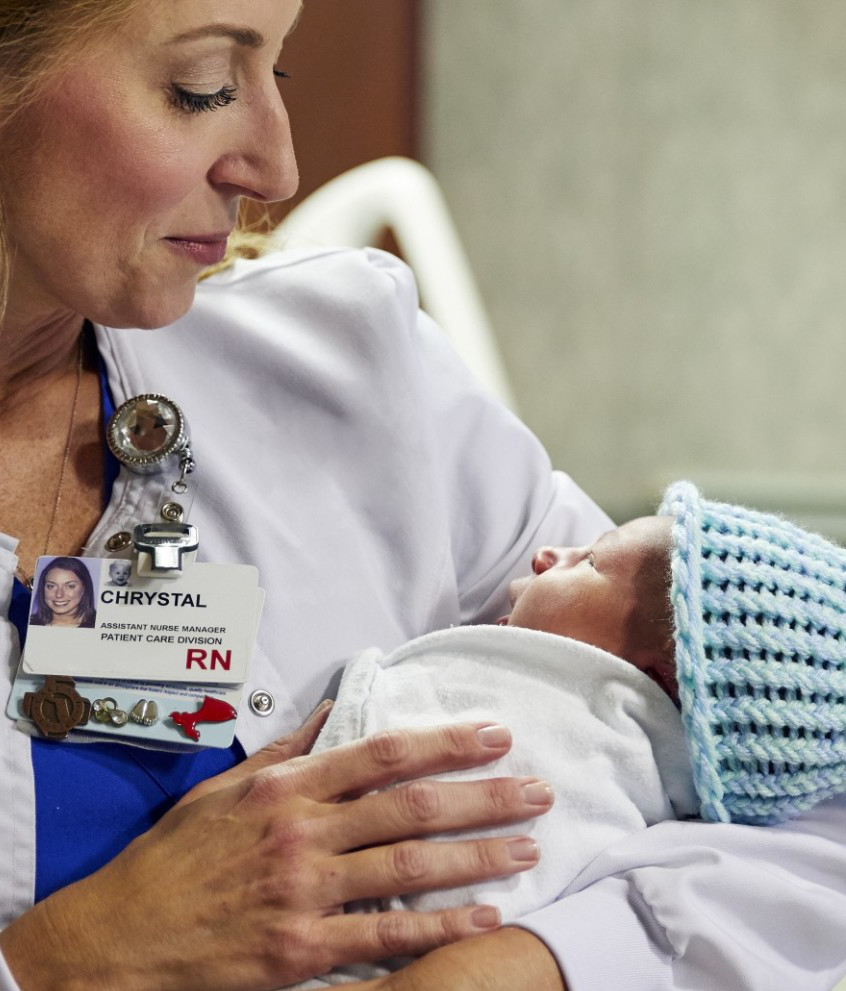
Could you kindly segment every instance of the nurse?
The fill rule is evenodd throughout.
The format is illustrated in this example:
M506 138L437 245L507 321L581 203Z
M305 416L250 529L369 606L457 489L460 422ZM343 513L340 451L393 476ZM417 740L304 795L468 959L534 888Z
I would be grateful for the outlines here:
M386 651L429 630L502 616L511 579L526 572L534 546L587 544L612 524L566 475L553 473L539 444L524 427L480 390L418 307L413 281L399 261L376 252L293 250L240 260L234 231L242 198L270 201L292 196L298 178L284 102L284 43L301 11L297 0L0 0L0 263L5 285L0 351L0 573L2 693L8 696L28 613L35 560L43 555L119 558L135 524L155 521L161 492L152 478L117 469L102 445L102 423L112 406L145 392L172 396L190 417L197 483L190 513L205 561L256 565L267 596L231 748L180 754L127 746L30 738L9 718L0 719L3 801L0 805L0 909L3 989L271 989L357 961L422 953L421 959L374 986L496 991L596 991L603 988L728 987L829 987L843 956L846 807L832 803L774 838L697 823L668 823L608 850L584 872L562 901L509 929L484 905L425 914L347 914L346 902L455 885L532 868L540 854L516 824L550 809L550 789L532 775L452 786L422 777L496 761L510 746L506 728L481 724L400 732L306 757L327 711L318 704L351 654L374 643ZM495 823L509 827L503 837L464 841L462 831ZM198 287L199 276L226 257L234 263ZM426 843L427 834L453 832L450 842Z
M111 406L146 391L174 394L192 418L200 488L192 512L207 560L257 564L268 596L245 697L263 699L239 712L236 741L229 749L175 754L111 743L58 742L26 735L4 714L0 719L4 801L0 810L0 945L3 988L272 988L325 971L338 963L427 951L449 941L497 929L499 914L478 905L445 912L358 917L342 913L348 900L455 884L530 869L539 855L516 824L549 809L550 789L531 777L450 787L433 782L380 792L386 784L496 760L511 743L503 726L474 725L396 733L328 755L304 758L327 712L317 706L339 663L364 643L396 640L456 601L445 556L437 563L441 593L428 565L407 580L379 550L393 505L422 522L390 547L409 556L425 541L440 555L447 545L440 515L425 530L416 502L359 469L362 500L342 476L370 443L380 450L379 422L395 415L388 406L371 421L342 405L364 387L370 408L405 363L404 391L412 385L410 342L402 342L401 320L417 311L390 302L399 273L381 274L382 262L352 256L273 258L206 283L201 307L194 306L198 277L226 253L242 197L267 202L293 195L298 176L282 94L282 46L299 13L299 0L93 0L0 2L0 303L0 588L3 709L18 658L17 639L25 636L36 558L59 553L36 590L37 614L46 623L85 621L88 584L69 560L80 553L108 558L135 524L156 519L155 480L117 469L103 442L103 421ZM430 454L418 441L379 454L390 473L416 464L422 493L430 486ZM352 333L392 331L395 353L351 354ZM515 824L504 838L462 841L460 830L491 823ZM423 836L456 829L455 843L425 844ZM182 319L182 329L144 333ZM327 596L324 573L337 576Z

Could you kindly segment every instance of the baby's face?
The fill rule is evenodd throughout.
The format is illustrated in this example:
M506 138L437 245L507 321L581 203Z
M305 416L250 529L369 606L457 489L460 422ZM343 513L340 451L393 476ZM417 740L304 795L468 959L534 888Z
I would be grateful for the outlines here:
M513 581L508 591L513 606L507 624L563 635L596 646L630 662L653 677L674 698L676 694L672 644L672 628L669 599L669 561L672 521L667 517L647 517L633 521L607 533L587 547L542 547L535 553L532 564L534 576Z
M110 564L109 569L110 580L116 585L126 585L129 581L131 570L131 563L128 561L117 561Z

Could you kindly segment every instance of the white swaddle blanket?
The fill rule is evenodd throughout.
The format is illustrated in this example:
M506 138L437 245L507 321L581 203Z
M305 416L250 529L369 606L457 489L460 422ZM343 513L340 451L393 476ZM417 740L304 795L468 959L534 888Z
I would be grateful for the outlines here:
M441 776L453 780L495 776L535 776L549 781L557 798L550 813L516 827L497 827L469 835L511 835L522 832L535 837L543 853L539 865L528 872L467 887L392 899L391 907L427 910L478 902L498 906L505 922L547 905L562 895L570 882L603 849L624 836L659 821L696 815L698 809L679 712L663 691L634 666L598 648L555 635L515 627L479 626L451 628L418 638L387 655L376 649L366 650L347 666L333 710L315 746L316 751L336 746L388 728L490 720L506 725L513 732L513 747L507 755L491 765ZM325 978L331 984L375 975L373 968L354 967ZM325 987L324 981L302 986Z

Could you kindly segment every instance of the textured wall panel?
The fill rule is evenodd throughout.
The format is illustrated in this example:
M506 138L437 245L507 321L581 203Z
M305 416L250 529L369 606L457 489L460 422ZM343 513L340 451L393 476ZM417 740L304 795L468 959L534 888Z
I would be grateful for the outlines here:
M712 484L708 495L742 495L796 512L816 512L826 491L842 491L846 477L846 99L846 4L795 0L426 0L424 24L424 157L441 181L459 224L512 372L526 419L546 442L557 464L570 471L618 517L640 512L657 493L663 476L682 473Z

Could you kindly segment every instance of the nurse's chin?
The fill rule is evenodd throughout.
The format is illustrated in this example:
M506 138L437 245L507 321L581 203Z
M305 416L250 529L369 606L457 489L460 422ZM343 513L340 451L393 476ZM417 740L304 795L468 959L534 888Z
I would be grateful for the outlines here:
M183 282L177 286L171 284L148 287L136 294L132 294L123 299L119 305L105 308L102 314L87 314L94 322L116 329L134 328L146 330L151 330L167 326L176 322L190 310L193 304L197 286L197 278Z

